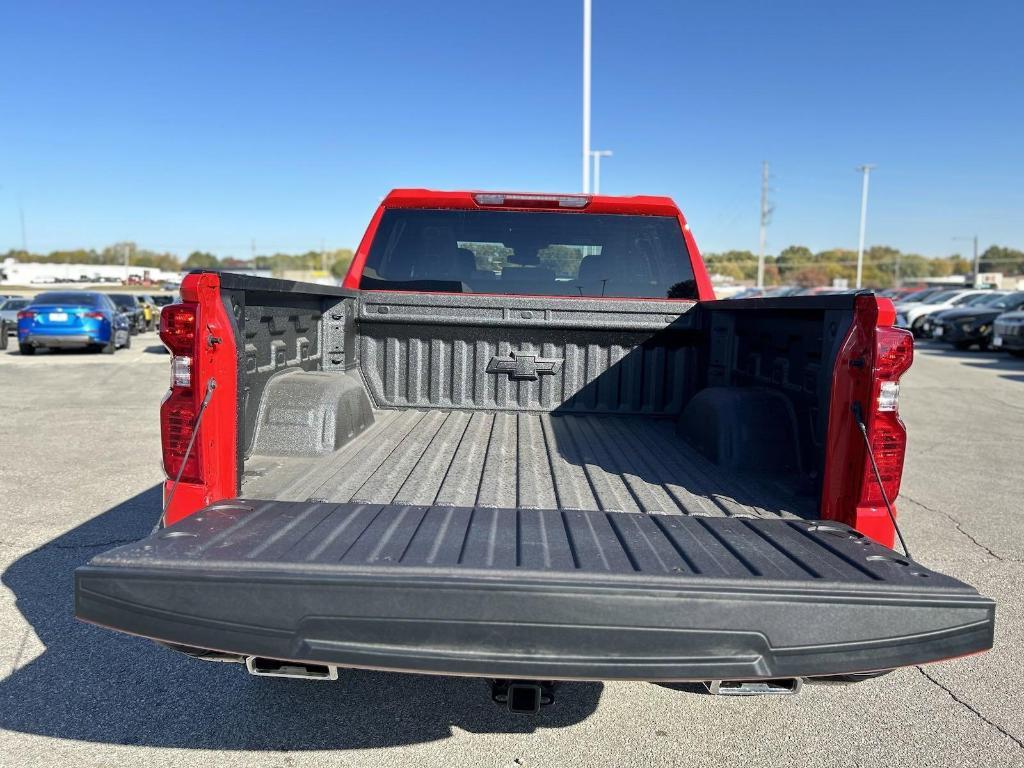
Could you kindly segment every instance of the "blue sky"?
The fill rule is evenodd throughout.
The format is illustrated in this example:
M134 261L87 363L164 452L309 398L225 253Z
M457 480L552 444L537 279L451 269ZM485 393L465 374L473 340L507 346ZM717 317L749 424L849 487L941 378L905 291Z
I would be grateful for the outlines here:
M183 253L199 248L246 257L253 239L259 252L355 246L378 199L394 186L575 191L580 185L580 0L505 2L283 2L3 3L0 18L0 251L21 245L19 206L24 208L29 248L98 247L129 238L146 247ZM1024 73L1019 40L1024 4L1017 2L674 2L594 0L593 145L616 153L603 164L602 189L609 194L671 194L684 209L703 250L756 249L760 162L771 161L776 212L769 233L769 252L800 242L815 249L856 246L860 182L855 165L874 162L867 241L940 256L965 247L951 238L977 233L982 242L1024 247Z

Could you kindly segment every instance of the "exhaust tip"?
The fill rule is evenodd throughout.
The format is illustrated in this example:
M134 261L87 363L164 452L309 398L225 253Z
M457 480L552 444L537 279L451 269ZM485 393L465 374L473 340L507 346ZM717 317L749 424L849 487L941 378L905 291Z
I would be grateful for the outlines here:
M799 693L803 682L801 678L778 678L778 679L715 681L704 682L704 684L709 693L713 695L744 696L763 695L793 695Z
M330 665L288 661L255 656L247 656L245 660L246 668L250 675L268 677L291 678L313 680L338 680L338 666Z

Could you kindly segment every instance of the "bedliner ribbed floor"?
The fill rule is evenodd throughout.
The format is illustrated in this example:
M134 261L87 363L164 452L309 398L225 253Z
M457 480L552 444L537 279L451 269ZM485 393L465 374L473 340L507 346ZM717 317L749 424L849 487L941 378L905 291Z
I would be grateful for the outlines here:
M560 509L719 516L778 517L814 517L814 500L794 494L783 481L756 477L754 473L728 471L714 465L676 435L672 421L633 417L427 410L378 411L373 425L334 454L316 459L254 456L247 460L242 494L251 498L476 507Z

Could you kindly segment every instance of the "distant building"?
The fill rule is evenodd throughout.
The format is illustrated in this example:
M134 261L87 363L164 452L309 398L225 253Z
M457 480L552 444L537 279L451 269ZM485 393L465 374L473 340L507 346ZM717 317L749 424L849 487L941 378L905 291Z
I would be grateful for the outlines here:
M139 266L80 264L20 262L8 257L0 265L0 285L35 285L89 283L106 283L117 284L131 282L147 283L158 283L179 279L179 272Z

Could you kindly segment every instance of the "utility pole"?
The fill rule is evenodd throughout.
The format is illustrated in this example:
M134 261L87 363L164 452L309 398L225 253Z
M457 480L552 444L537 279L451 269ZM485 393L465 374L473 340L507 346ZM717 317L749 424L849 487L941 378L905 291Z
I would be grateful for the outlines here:
M975 286L976 288L978 286L980 271L980 260L978 246L978 239L977 235L973 235L973 258L974 264Z
M593 150L591 154L593 158L594 165L593 172L593 194L600 194L600 176L601 158L613 156L613 152L609 150Z
M866 219L870 171L877 166L873 164L865 164L857 167L857 171L862 172L863 176L860 220L858 253L856 273L856 282L855 287L859 290L862 286L863 256L865 243Z
M591 81L591 0L583 0L583 106L582 129L582 193L590 193L590 163L591 159L590 142Z
M761 179L760 212L759 243L759 249L757 269L757 280L756 284L759 289L764 287L765 256L766 246L766 229L774 209L769 200L769 161L763 161Z
M969 237L965 236L961 237L954 237L953 240L958 240L971 241L973 245L973 259L974 287L978 287L980 271L980 260L978 246L978 235L974 235Z
M19 199L19 212L20 222L21 238L22 252L28 253L24 208L23 202Z

